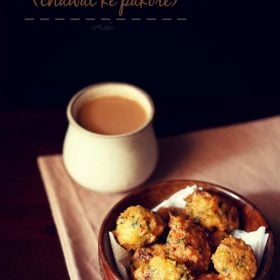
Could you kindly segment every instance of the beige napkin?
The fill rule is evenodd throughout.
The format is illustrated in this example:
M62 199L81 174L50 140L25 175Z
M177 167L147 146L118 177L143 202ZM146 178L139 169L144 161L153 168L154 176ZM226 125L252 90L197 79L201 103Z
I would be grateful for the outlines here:
M228 187L246 197L258 206L270 223L276 240L276 249L280 248L280 221L279 217L280 209L280 116L269 119L238 125L207 130L160 139L160 160L157 170L147 184L160 180L173 179L190 179L205 180ZM87 190L76 185L69 177L65 171L60 155L44 156L38 158L38 162L62 246L67 266L71 279L101 279L98 262L97 245L98 230L103 219L107 212L122 197L126 194L101 194ZM280 274L280 266L276 266L274 272L275 277ZM278 251L274 263L280 262Z

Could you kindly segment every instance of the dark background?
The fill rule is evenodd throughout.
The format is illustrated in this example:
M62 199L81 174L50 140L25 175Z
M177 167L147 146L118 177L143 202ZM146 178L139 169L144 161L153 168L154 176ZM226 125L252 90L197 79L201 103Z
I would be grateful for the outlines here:
M251 1L235 1L179 0L175 9L166 10L162 9L130 10L124 15L128 18L134 16L146 17L153 16L188 17L187 22L114 22L108 23L116 30L110 31L93 30L99 22L72 22L68 20L64 22L54 22L53 17L79 17L84 18L92 16L101 17L117 17L114 10L105 10L62 8L35 8L31 0L2 2L1 15L1 98L0 109L8 111L27 110L64 109L70 97L79 89L89 84L104 81L123 81L135 84L147 90L155 101L157 110L156 125L158 133L166 134L264 117L279 114L279 98L278 54L279 50L276 8L270 4ZM51 17L49 22L39 22L38 17ZM25 22L24 17L35 17L35 22Z

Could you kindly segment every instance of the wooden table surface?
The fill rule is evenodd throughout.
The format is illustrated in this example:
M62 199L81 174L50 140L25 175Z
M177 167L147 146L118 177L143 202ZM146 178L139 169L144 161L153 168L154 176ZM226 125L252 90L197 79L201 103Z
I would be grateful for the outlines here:
M1 192L0 198L1 212L1 247L0 254L1 266L0 279L69 279L58 237L47 198L38 169L36 159L38 155L44 155L61 153L62 143L66 129L67 121L63 110L32 111L0 112L0 166L1 174L0 178Z
M56 153L61 151L61 146L66 127L66 119L63 111L36 111L31 112L0 113L0 126L1 134L0 138L1 148L0 164L1 170L0 183L1 189L0 202L1 212L1 248L0 252L1 260L1 266L0 279L69 279L53 219L50 212L49 205L44 189L37 166L36 157L40 154L49 154Z

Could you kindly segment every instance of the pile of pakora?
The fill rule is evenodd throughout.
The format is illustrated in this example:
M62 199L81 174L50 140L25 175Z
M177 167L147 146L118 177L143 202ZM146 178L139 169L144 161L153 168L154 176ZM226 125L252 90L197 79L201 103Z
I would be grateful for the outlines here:
M130 275L132 279L139 280L246 280L250 280L255 278L257 271L257 262L252 248L240 239L233 237L230 233L234 230L239 228L239 219L238 210L231 201L214 193L198 190L191 195L185 198L186 204L185 209L168 208L153 212L139 205L129 207L118 216L114 233L116 239L121 246L131 253Z

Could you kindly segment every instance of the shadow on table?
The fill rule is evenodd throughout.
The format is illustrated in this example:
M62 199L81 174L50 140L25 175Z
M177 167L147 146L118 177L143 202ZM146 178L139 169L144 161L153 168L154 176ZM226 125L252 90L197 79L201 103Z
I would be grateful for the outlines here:
M186 160L186 155L187 155L191 145L185 138L179 136L177 137L171 137L163 140L159 142L159 158L157 166L155 171L152 177L149 181L161 180L171 174L179 168L186 167L184 163Z

